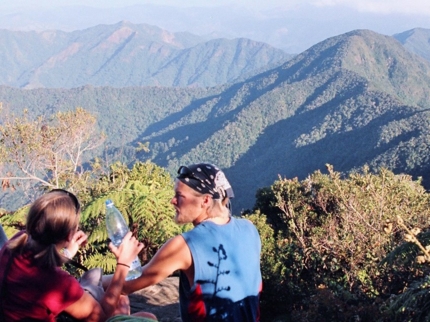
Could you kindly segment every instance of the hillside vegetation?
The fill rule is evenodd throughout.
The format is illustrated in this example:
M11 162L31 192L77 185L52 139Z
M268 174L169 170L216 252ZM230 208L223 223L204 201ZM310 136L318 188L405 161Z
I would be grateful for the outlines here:
M371 174L364 168L344 179L328 164L328 175L316 171L304 180L280 178L269 187L259 190L256 206L256 212L250 217L259 229L263 241L262 268L265 284L262 299L264 321L428 321L430 302L428 276L430 266L428 221L429 211L429 195L419 183L404 175L397 176L383 168L377 174Z
M370 31L355 31L350 33L329 39L313 47L277 68L230 87L218 95L210 98L182 117L172 121L162 129L143 132L141 139L151 141L154 162L174 169L181 163L186 163L198 159L216 160L236 184L237 195L247 200L249 205L256 187L268 185L280 175L303 178L316 169L323 169L326 163L332 164L343 173L367 164L373 169L384 166L396 171L425 176L423 182L427 182L428 147L429 67L428 62L408 52L393 38L382 36ZM170 149L168 143L174 141L174 146ZM386 66L392 66L388 72Z
M395 175L384 168L374 175L364 168L344 179L328 164L328 176L317 170L304 180L280 178L270 186L259 190L253 213L245 216L256 225L262 240L261 266L263 281L263 290L261 296L261 320L266 322L275 321L399 321L427 321L429 317L430 298L429 291L430 235L428 231L429 195L418 182L405 175ZM166 240L190 228L176 225L172 220L173 207L169 202L172 195L173 184L169 174L163 169L150 162L137 162L131 169L121 164L112 165L110 173L95 177L78 194L82 204L81 227L89 236L89 243L84 249L80 250L76 259L87 267L102 267L105 273L110 273L115 268L116 260L107 248L107 234L104 223L105 213L104 201L111 198L124 215L130 227L144 243L145 247L139 255L142 264L147 263ZM15 212L0 215L0 221L8 236L23 228L28 207L24 207ZM66 268L78 277L82 273L73 267Z
M396 173L404 172L415 176L423 176L423 185L428 186L429 155L428 151L429 121L430 66L427 61L407 51L395 39L366 30L359 30L325 40L280 66L230 86L226 85L209 89L157 88L152 87L118 88L89 86L68 90L54 89L21 90L4 87L0 88L0 100L12 110L27 108L39 115L47 111L70 109L80 106L96 114L100 127L108 136L106 151L125 146L122 150L125 160L150 160L174 173L180 164L204 160L216 163L225 170L235 189L234 205L237 212L252 207L257 189L271 184L279 175L302 179L317 169L324 169L326 163L332 164L338 171L345 173L367 164L372 171L384 166ZM134 148L140 143L149 142L149 152L136 152Z

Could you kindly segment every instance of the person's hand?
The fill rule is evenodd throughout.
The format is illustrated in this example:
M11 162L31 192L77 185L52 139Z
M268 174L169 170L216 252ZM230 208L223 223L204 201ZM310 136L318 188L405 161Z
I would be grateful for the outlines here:
M130 301L128 296L126 295L120 295L120 296L115 309L112 315L112 316L119 315L130 315Z
M68 255L69 258L73 258L81 246L83 246L82 247L86 245L88 236L82 231L80 230L75 233L65 249L67 249Z
M116 247L112 242L108 245L110 249L117 259L117 262L125 264L130 266L131 263L142 249L143 249L144 245L138 241L135 237L133 237L131 232L128 232L124 237L119 247Z

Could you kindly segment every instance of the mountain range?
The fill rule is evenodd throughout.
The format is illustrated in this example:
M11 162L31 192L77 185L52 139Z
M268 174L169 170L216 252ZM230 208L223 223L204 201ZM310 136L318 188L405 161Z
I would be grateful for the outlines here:
M414 14L414 3L403 6L393 3L390 8L403 8L397 13L391 9L389 13L380 11L385 3L369 4L354 2L347 3L336 1L285 1L272 5L275 1L254 2L246 1L196 1L192 4L177 1L159 2L137 4L139 0L105 1L88 1L83 5L78 5L76 1L58 1L2 0L0 4L0 29L27 31L38 30L38 31L53 30L73 31L89 28L98 25L111 25L124 20L137 24L146 23L174 32L188 31L208 39L223 38L247 38L266 43L290 53L297 54L326 39L352 30L364 28L386 35L390 35L417 27L430 28L429 20L423 3L419 6L423 10Z
M107 147L113 150L122 148L129 159L151 160L168 169L173 174L179 165L199 161L212 161L224 169L234 188L236 197L233 204L235 212L252 207L257 189L271 184L278 176L302 179L315 170L325 171L325 164L332 164L335 170L347 173L368 165L373 171L382 166L397 172L423 177L424 185L430 186L429 168L430 104L430 62L404 46L418 30L399 36L402 41L367 30L357 30L327 39L273 68L232 84L226 84L210 88L128 87L119 88L86 86L69 89L23 89L0 86L0 101L6 103L11 110L31 109L34 115L74 108L80 106L96 114L101 128L108 134ZM132 148L139 142L149 142L150 153L137 152Z
M43 31L22 31L0 30L0 84L22 88L72 88L86 85L123 87L134 86L212 86L234 82L245 75L252 75L274 66L289 59L293 56L264 43L246 39L206 39L186 32L172 33L157 27L143 24L136 25L124 21L113 25L100 25L82 30L67 32L57 30Z

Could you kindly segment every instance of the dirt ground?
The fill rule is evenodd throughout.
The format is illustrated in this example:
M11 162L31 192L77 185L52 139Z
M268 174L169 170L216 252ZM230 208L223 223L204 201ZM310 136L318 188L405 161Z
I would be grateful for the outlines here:
M146 311L155 314L160 322L181 322L179 311L179 295L178 293L179 277L170 277L157 284L146 288L129 295L130 300L131 312L132 313L139 311Z

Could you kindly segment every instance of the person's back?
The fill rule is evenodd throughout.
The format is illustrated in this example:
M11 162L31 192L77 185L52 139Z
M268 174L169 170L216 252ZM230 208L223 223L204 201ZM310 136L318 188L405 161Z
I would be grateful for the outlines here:
M204 221L190 231L182 234L191 252L194 264L194 285L190 288L187 277L181 273L180 285L181 313L182 321L259 321L259 294L261 290L260 255L261 244L258 233L252 223L245 219L237 219L233 217L226 225L219 225L211 221Z
M55 321L58 314L82 297L84 291L76 279L60 268L42 268L36 265L33 260L33 254L27 250L21 254L14 254L5 246L0 253L1 263L0 276L7 276L2 281L2 291L8 294L2 298L3 313L6 321L19 321L27 319L35 321ZM19 237L21 233L15 236Z
M84 232L79 230L80 208L79 202L75 195L67 191L59 189L55 189L37 198L30 207L27 216L25 229L14 236L0 249L0 321L55 321L58 315L63 312L76 319L90 322L103 321L116 314L128 314L129 308L120 292L131 263L138 253L143 247L129 231L120 246L116 248L112 243L108 246L114 254L118 262L114 273L101 299L96 299L82 288L78 281L68 273L61 269L62 265L70 260L82 245L86 243L87 237Z

